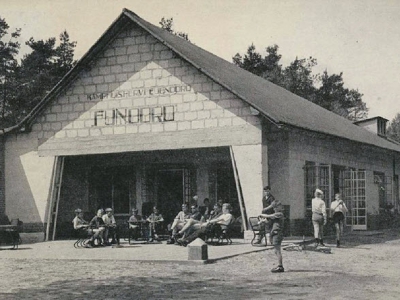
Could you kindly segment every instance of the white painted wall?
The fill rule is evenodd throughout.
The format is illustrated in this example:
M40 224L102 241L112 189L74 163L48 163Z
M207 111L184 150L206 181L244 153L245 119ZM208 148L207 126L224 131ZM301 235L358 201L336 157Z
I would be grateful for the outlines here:
M54 162L54 157L39 157L36 150L37 144L37 140L33 139L31 135L27 134L20 134L17 136L8 136L5 146L5 183L6 213L11 218L18 218L25 223L29 223L44 222L45 218L48 198Z
M234 146L232 147L241 185L245 205L247 214L247 217L257 216L261 213L262 207L261 201L263 184L262 171L262 144L258 145L248 145Z

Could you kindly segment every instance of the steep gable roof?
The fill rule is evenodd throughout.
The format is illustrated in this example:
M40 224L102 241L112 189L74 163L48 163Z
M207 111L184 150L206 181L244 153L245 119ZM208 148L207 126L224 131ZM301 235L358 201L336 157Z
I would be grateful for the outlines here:
M350 121L331 112L270 82L238 67L231 63L195 45L160 28L144 20L125 8L121 14L82 58L78 63L52 90L32 111L21 123L3 132L24 128L24 124L28 126L35 118L40 111L79 74L113 38L115 34L130 24L135 23L192 65L205 74L259 111L265 117L275 124L282 125L289 125L327 134L400 152L399 146L356 125Z

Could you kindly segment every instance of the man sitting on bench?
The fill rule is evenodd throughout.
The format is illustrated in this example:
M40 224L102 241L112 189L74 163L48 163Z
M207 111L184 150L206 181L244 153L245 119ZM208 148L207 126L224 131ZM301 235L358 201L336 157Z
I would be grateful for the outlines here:
M102 217L103 220L106 226L105 233L104 232L105 244L108 246L112 244L116 244L119 245L119 234L117 225L113 212L112 208L106 208L105 212L106 212ZM109 244L109 239L111 236L112 240Z
M188 205L186 204L182 204L182 211L179 212L175 218L171 227L172 233L170 238L167 242L167 244L174 244L176 240L176 236L178 231L181 230L186 223L190 218L190 214L188 210Z
M94 240L99 238L99 237L102 232L101 230L93 229L90 228L89 224L90 223L83 219L83 211L79 208L74 211L76 215L72 222L73 224L73 228L78 231L85 231L88 235L92 235L90 239L85 245L86 248L92 248L94 245Z
M186 237L178 240L178 244L185 246L197 238L200 234L205 233L208 228L209 230L211 226L215 224L218 225L223 225L228 226L231 222L233 217L230 212L232 208L229 203L224 203L222 206L222 214L216 217L205 222L199 222L195 223L194 221L190 221L191 224L188 223L182 228L181 233L182 233L190 228L193 232Z
M93 235L90 240L89 243L87 243L86 247L90 248L94 246L94 242L96 239L99 240L99 245L101 246L105 246L104 238L104 234L105 230L106 229L105 224L102 218L104 211L103 209L99 209L97 212L96 216L93 217L89 224L90 229L93 233Z

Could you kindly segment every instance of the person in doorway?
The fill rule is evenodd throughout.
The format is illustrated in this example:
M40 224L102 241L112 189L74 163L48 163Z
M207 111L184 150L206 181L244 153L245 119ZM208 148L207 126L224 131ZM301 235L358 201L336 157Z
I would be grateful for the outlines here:
M218 198L217 203L220 207L221 209L223 204L224 204L224 200L223 199L219 199Z
M191 206L196 205L194 206L198 206L199 199L198 195L194 195L191 200L189 204Z
M105 212L106 212L102 217L106 227L104 234L105 240L105 244L108 246L112 244L118 244L119 246L119 239L118 228L113 212L112 208L106 208ZM111 236L112 240L109 244L109 239Z
M200 207L200 211L202 215L203 215L205 219L207 219L211 212L213 207L210 204L210 200L207 198L206 197L203 201L203 205Z
M336 243L337 247L340 247L340 238L343 232L345 213L349 211L348 210L344 202L341 198L341 197L340 193L336 193L335 195L335 199L331 204L330 210L334 212L332 217L335 225L336 233Z
M161 227L164 221L164 219L162 215L158 210L156 206L154 206L153 208L153 212L147 219L148 224L149 222L149 242L153 242L154 239L158 241L159 240L159 236L157 235L161 232Z
M93 233L93 235L89 241L87 245L89 248L94 246L94 242L97 238L98 241L100 246L105 246L105 241L104 236L105 228L106 230L105 224L102 218L104 211L103 209L99 209L96 214L92 219L89 224L89 226L91 229Z
M262 206L263 208L262 213L265 214L269 214L269 215L274 213L273 209L269 207L275 200L274 196L271 194L271 190L270 186L265 186L263 189ZM271 244L271 234L270 234L272 226L272 219L266 219L268 220L263 220L260 224L261 233L257 236L257 241L256 239L255 244L261 244L261 240L264 235L264 231L267 234L265 234L267 238L266 244L272 245Z
M315 239L316 247L320 245L325 246L323 242L323 226L326 225L327 221L326 205L323 199L323 193L320 189L316 189L315 192L315 198L312 199L312 221L314 229L314 235Z
M284 272L283 261L281 249L281 245L283 238L283 222L284 218L283 213L283 207L280 201L274 200L269 206L265 208L265 211L271 211L272 209L273 214L260 214L258 218L262 218L266 220L271 220L272 224L271 229L271 242L274 247L274 251L277 257L278 261L278 266L270 271L276 273ZM265 221L268 222L270 221Z
M176 216L170 229L171 229L172 233L170 238L167 242L167 244L174 244L176 241L176 236L177 234L183 227L190 218L190 214L188 209L188 205L185 203L183 204L182 205L182 209Z

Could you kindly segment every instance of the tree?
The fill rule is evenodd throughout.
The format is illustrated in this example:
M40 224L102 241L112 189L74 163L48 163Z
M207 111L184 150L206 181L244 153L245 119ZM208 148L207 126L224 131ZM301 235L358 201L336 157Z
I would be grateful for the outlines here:
M14 98L17 87L15 78L18 66L17 60L17 56L19 52L20 45L16 39L20 36L20 29L15 29L11 34L7 33L10 27L4 19L0 17L0 84L1 102L0 107L1 111L0 114L1 118L0 122L0 126L4 127L8 125L6 118L9 114L9 107ZM8 39L8 41L4 40Z
M189 38L187 33L181 32L177 32L173 30L173 18L165 19L163 16L161 20L159 23L161 26L161 28L182 38L190 42Z
M323 107L337 114L354 121L363 119L367 117L368 109L362 99L363 95L356 90L344 88L342 73L329 75L327 71L322 74L313 74L312 69L317 65L317 61L314 57L296 59L284 68L280 63L281 56L278 52L279 47L276 45L270 46L266 48L267 55L263 57L256 50L253 44L247 48L247 53L243 56L237 54L232 58L234 64L252 73L270 81L298 95Z
M73 59L76 42L70 42L68 33L65 31L59 35L60 44L56 47L56 38L51 38L44 40L40 40L36 41L34 38L30 38L26 43L32 50L29 54L24 55L21 61L21 66L19 72L19 78L20 84L23 88L19 89L18 97L13 107L14 115L14 122L18 122L22 118L49 92L76 63Z
M392 139L400 143L400 113L398 113L395 117L390 123L387 130L387 136Z

